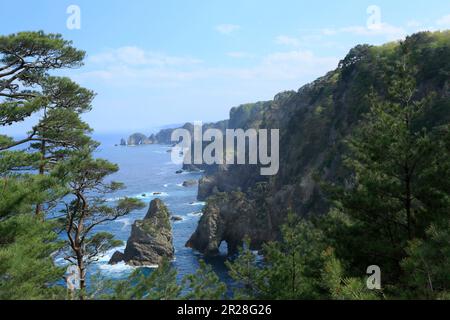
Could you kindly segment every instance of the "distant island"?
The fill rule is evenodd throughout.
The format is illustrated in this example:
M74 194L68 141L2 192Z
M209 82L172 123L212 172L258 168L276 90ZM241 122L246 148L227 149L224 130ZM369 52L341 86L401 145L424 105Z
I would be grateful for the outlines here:
M120 142L120 146L137 146L142 145L161 144L172 145L173 143L171 140L171 135L174 130L182 128L188 130L192 135L194 127L194 123L188 122L183 125L175 126L161 129L158 133L147 136L142 133L134 133L130 135L127 139L122 138ZM203 125L203 129L205 130L210 128L214 128L224 130L226 129L228 124L228 120L218 121L220 122L211 123L207 123Z

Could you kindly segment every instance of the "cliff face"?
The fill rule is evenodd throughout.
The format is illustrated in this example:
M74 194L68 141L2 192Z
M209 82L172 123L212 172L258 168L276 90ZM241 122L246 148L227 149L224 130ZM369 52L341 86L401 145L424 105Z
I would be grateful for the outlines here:
M113 264L123 260L128 264L136 266L157 265L161 263L163 258L173 259L174 255L174 248L172 242L172 231L170 221L170 214L167 208L162 201L158 199L154 199L150 204L149 210L143 220L136 220L132 226L131 234L128 240L124 253L116 252L112 257L110 263Z
M206 254L215 254L221 242L226 241L231 254L246 236L250 237L254 248L258 249L263 242L276 239L279 233L279 227L289 210L303 216L326 213L328 209L328 203L318 181L334 182L347 180L349 174L342 164L346 151L343 141L352 131L369 108L368 94L373 91L381 98L386 95L390 71L387 62L399 56L398 44L392 43L379 47L357 46L341 61L337 69L294 92L282 92L271 101L245 105L231 110L229 128L280 128L280 170L276 176L264 177L260 175L258 166L226 166L200 179L198 198L208 201L197 229L186 244ZM410 51L414 63L417 69L418 97L434 92L436 97L430 103L429 117L423 125L436 125L450 120L450 32L437 33L420 33L407 38L405 42Z

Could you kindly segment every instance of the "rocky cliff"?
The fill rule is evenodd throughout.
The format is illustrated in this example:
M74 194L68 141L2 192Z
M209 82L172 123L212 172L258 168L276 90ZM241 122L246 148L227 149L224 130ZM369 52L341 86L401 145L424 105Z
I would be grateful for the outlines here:
M174 248L172 242L172 230L170 222L170 215L169 211L162 201L158 199L154 199L150 204L149 210L143 220L136 220L132 226L131 234L127 242L125 250L123 254L119 252L114 253L109 263L112 264L123 261L130 265L138 266L153 265L159 265L163 258L173 259L174 255Z
M343 142L357 125L364 113L368 111L370 103L368 95L374 93L382 99L386 94L388 79L391 72L388 62L400 55L398 42L381 46L360 45L352 49L335 70L298 90L280 93L271 101L248 104L232 109L228 126L246 128L280 128L280 170L276 176L268 177L260 176L258 166L226 166L207 174L200 180L198 196L201 200L208 199L203 215L195 232L186 245L206 254L216 254L222 241L227 242L230 253L234 252L245 236L249 236L255 250L264 242L276 239L279 234L279 227L289 210L303 216L326 213L328 209L327 199L321 187L321 182L347 181L350 174L343 165L346 150ZM434 98L429 104L429 117L423 125L443 123L450 120L450 31L431 33L419 33L407 38L405 44L417 69L418 97L434 92Z

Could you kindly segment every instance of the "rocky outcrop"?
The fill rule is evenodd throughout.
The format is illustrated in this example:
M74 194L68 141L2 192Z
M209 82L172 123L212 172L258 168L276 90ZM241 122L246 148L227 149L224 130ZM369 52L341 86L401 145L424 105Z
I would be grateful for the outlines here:
M122 138L120 142L120 146L126 146L127 144L126 140L123 138Z
M262 243L275 239L277 234L274 232L273 223L279 223L277 216L272 216L270 211L263 211L258 209L270 204L270 197L265 198L251 199L241 192L218 193L208 199L207 204L203 210L204 213L200 219L198 226L194 234L190 238L186 244L187 247L194 248L206 255L215 255L219 253L219 248L222 242L226 242L228 250L228 254L232 255L237 252L238 247L241 246L244 238L248 237L251 241L250 245L252 249L259 248Z
M130 146L136 146L141 145L152 144L153 142L143 134L141 133L134 133L136 134L132 134L128 139L128 140L127 144Z
M149 210L143 220L136 220L132 226L131 234L127 242L124 253L116 252L111 258L110 263L116 263L123 260L127 264L135 266L156 265L160 264L164 258L173 259L174 255L174 251L172 235L172 230L170 222L170 215L169 211L162 201L158 199L154 199L150 204Z
M113 265L118 263L124 260L124 255L123 253L119 251L115 251L113 255L111 257L108 263Z

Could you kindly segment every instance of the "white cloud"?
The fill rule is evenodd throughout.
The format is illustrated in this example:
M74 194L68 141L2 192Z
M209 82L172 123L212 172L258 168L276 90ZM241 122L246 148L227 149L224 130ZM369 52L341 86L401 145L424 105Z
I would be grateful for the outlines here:
M284 35L279 35L276 39L276 43L282 45L292 46L297 47L300 45L300 41L296 38Z
M312 51L304 50L297 50L277 52L266 55L257 60L255 56L245 52L228 52L227 55L234 58L253 58L254 64L244 67L205 66L205 64L189 63L197 59L187 59L185 63L180 63L186 58L180 58L169 56L154 55L134 47L126 47L108 51L91 57L85 67L90 71L84 71L75 77L78 82L89 82L89 86L98 83L114 87L167 88L194 86L202 87L207 83L227 83L231 88L239 87L238 83L243 81L246 86L249 80L254 86L265 83L277 83L277 87L283 82L295 83L298 87L307 81L311 81L337 66L339 58L316 56Z
M450 26L450 14L446 15L437 20L436 23L438 26L445 27Z
M240 27L239 25L231 24L220 24L222 25L217 25L215 28L215 30L222 34L228 35L240 29Z
M406 24L407 27L416 28L423 26L423 23L417 20L409 20Z
M226 55L232 58L241 59L248 58L252 58L255 56L252 54L247 52L237 51L232 51L234 52L230 52L226 53Z
M193 119L208 121L226 118L230 107L246 102L271 99L276 93L286 90L294 90L324 74L337 66L339 58L317 56L313 52L304 50L277 51L263 56L255 56L251 59L239 61L232 67L207 63L184 65L165 64L101 63L88 60L85 67L70 76L82 85L91 88L99 93L94 110L91 114L95 129L108 131L129 130L131 125L138 129L148 127L154 120L163 123L181 122ZM115 55L105 53L107 57L115 59ZM233 56L246 56L241 52ZM146 62L145 58L140 62Z
M322 29L322 34L327 36L345 33L361 36L385 36L389 40L395 40L403 38L406 34L405 28L395 26L387 23L380 23L369 28L366 26L350 26L338 28L330 28Z
M277 79L293 79L307 77L318 77L333 69L337 66L339 59L334 57L320 57L315 55L312 51L306 50L292 50L294 51L282 52L276 52L268 55L263 59L262 63L258 68L262 76L266 76Z
M132 46L128 46L115 49L111 49L106 51L89 57L88 61L97 64L111 64L133 66L159 66L184 65L196 64L201 63L201 60L185 57L181 57L171 56L161 53L146 51L138 47Z
M322 33L325 35L334 35L338 33L338 30L331 28L324 28L326 29L322 29Z

